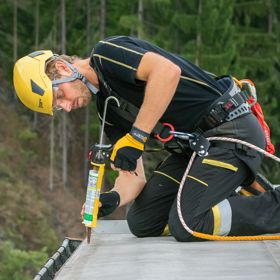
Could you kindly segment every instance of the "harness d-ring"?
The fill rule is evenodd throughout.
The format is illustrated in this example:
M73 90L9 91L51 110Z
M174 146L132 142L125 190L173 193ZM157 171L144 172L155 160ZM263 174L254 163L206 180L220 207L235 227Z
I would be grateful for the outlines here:
M159 141L163 142L167 142L171 140L174 136L175 135L171 134L166 138L164 138L160 137L160 134L156 134L154 135ZM174 126L172 124L168 123L162 123L162 125L170 128L170 131L175 131Z

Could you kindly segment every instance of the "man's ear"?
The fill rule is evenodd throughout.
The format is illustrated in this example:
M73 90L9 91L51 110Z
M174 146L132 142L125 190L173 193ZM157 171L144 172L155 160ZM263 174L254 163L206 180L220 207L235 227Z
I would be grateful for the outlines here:
M72 72L72 70L63 62L59 60L55 62L55 67L59 72L62 76L71 76Z

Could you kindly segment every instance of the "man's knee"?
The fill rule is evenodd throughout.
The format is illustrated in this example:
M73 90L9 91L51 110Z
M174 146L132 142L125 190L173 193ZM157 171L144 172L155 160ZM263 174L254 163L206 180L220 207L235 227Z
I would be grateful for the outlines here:
M137 218L137 216L135 216L133 210L132 212L131 209L128 211L127 218L127 222L130 230L132 234L133 234L137 237L145 237L145 234L144 234L139 222Z
M163 232L166 225L166 223L164 224L158 221L153 220L153 218L151 215L150 217L146 215L140 211L136 211L132 206L128 212L127 217L127 222L130 230L132 234L133 234L137 237L153 237L162 235Z
M184 228L180 220L178 219L179 220L172 219L174 220L169 220L168 226L171 234L177 241L182 242L187 242L200 241ZM190 223L187 225L190 226Z
M205 240L194 236L191 231L194 231L204 233L211 234L213 230L213 219L212 214L208 211L204 213L197 216L194 215L193 217L189 216L185 218L184 217L184 222L187 227L183 226L183 221L181 221L179 217L176 209L173 213L171 211L170 214L168 224L171 235L178 241L181 242L200 242Z

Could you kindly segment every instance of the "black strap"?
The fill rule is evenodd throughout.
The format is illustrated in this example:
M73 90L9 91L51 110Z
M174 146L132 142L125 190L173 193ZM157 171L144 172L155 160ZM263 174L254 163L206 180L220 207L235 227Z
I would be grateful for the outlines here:
M229 76L223 77L226 78L228 83L230 83L227 91L220 97L213 102L209 107L206 114L201 118L197 124L196 129L197 132L203 133L208 130L216 127L239 116L250 113L250 110L248 106L244 108L242 107L248 100L248 99L235 84L234 80ZM240 110L237 109L240 108ZM233 114L233 116L230 115Z
M239 143L226 142L220 141L212 141L211 144L211 146L224 148L226 149L240 151L247 156L252 157L256 157L257 153L257 151L249 147Z

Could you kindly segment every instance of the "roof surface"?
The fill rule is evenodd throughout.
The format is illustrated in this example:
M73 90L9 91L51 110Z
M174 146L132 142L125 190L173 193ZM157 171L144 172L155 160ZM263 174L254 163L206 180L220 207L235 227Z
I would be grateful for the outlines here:
M131 280L151 280L158 279L163 280L182 279L186 280L190 279L201 280L223 279L262 280L268 279L273 280L280 280L280 241L266 241L232 242L210 241L190 243L182 243L178 242L171 236L165 237L137 238L130 234L125 220L113 221L104 220L98 222L98 226L92 234L92 239L89 245L84 241L68 260L57 274L55 279L59 280L88 279L95 279L110 280L114 279Z

